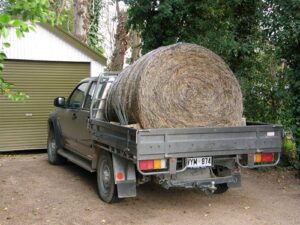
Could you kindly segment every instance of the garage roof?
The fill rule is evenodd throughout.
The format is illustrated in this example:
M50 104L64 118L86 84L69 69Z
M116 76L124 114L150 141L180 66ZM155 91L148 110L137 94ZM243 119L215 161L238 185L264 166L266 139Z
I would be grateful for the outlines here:
M52 26L46 23L39 23L39 25L46 29L50 32L69 43L69 44L78 49L92 58L98 61L104 65L106 65L107 59L106 57L99 53L94 50L85 44L83 43L75 37L57 26Z

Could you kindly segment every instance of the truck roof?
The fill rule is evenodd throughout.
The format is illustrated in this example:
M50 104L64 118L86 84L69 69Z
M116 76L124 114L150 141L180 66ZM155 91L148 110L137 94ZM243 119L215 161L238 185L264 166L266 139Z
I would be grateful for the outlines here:
M80 81L79 83L85 82L96 81L100 78L98 77L104 77L104 76L108 78L113 81L117 77L120 72L102 72L104 73L99 73L101 74L97 77L88 77Z

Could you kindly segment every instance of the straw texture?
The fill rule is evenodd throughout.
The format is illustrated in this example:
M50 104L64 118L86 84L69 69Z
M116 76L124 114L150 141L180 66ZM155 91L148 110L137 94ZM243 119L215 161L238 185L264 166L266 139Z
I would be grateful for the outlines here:
M108 121L118 121L123 125L137 123L143 128L172 128L195 127L203 126L210 127L238 126L242 124L243 105L242 104L242 96L239 84L233 73L221 58L208 49L194 44L180 43L173 45L162 47L152 51L142 57L132 65L128 67L120 73L116 81L109 92L106 107L106 113Z

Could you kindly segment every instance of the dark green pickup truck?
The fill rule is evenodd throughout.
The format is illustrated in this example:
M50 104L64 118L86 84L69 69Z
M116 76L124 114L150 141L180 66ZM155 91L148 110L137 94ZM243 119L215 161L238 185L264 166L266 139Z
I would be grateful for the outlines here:
M49 162L53 164L59 164L68 160L91 172L97 172L98 189L100 197L103 201L110 203L116 201L120 198L136 197L136 185L153 181L168 189L174 187L197 188L210 193L223 193L230 187L240 187L240 167L253 168L257 167L274 166L279 162L282 145L283 128L279 125L249 123L245 126L220 128L175 128L153 129L139 129L133 126L120 124L117 122L107 121L105 113L106 97L111 85L115 80L117 74L108 74L95 78L88 78L80 82L68 98L59 97L54 100L55 110L50 114L49 121L48 154Z

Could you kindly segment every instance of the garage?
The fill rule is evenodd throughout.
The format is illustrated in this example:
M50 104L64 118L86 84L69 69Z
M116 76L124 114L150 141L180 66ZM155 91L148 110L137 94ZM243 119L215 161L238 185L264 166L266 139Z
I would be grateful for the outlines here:
M45 149L47 141L47 119L49 114L53 108L53 99L58 96L67 97L80 80L90 76L96 76L102 71L105 65L104 57L98 56L96 52L80 44L77 40L57 29L43 25L38 25L36 31L23 39L18 40L27 42L17 44L16 40L10 42L15 44L6 53L8 57L4 64L3 78L14 84L17 89L29 95L29 99L25 102L12 102L2 95L0 95L0 152L4 152L20 150L26 150ZM57 45L61 46L60 51L54 54L52 49L46 46ZM36 45L36 48L32 48L32 45ZM29 50L30 46L33 50Z

